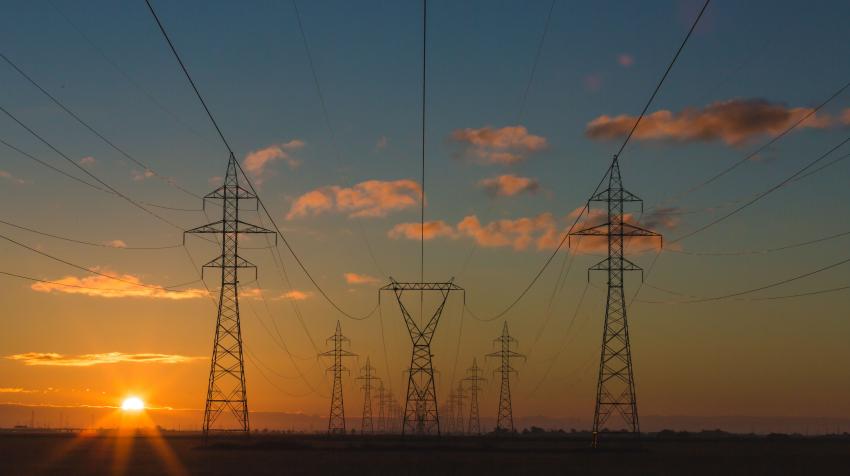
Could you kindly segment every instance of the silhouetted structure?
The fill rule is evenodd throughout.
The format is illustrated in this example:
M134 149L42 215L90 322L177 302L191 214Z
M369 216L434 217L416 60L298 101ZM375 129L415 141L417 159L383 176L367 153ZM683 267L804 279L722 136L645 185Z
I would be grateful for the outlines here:
M477 366L477 361L474 357L472 365L467 371L467 376L462 380L469 382L469 394L470 404L468 426L468 433L474 435L480 435L481 433L479 410L478 393L481 389L479 383L486 380L480 375L481 369Z
M588 270L588 278L591 271L606 271L608 276L608 291L593 426L593 447L598 446L599 434L612 414L616 413L622 417L628 429L638 436L640 431L629 337L624 288L624 271L643 271L640 267L624 257L624 242L626 237L661 237L658 233L624 222L624 202L643 202L640 198L623 189L618 159L615 154L608 172L608 188L591 197L589 202L605 202L607 206L607 222L571 233L578 236L607 237L608 256Z
M495 339L494 342L500 345L500 351L486 355L489 357L496 357L501 359L500 368L494 371L501 374L501 383L499 403L496 428L497 431L503 431L514 432L510 386L510 374L517 372L512 367L510 361L514 358L521 358L525 359L525 356L510 349L518 341L509 335L507 321L503 326L503 331L501 336Z
M381 380L373 374L374 368L371 366L369 357L368 356L365 366L361 368L361 374L357 379L363 381L364 400L363 409L361 419L361 434L374 433L375 429L373 424L372 413L371 384L373 380ZM378 398L382 397L382 392L383 388L381 385Z
M458 387L454 394L454 406L453 410L454 416L454 421L453 425L455 434L465 434L464 425L464 420L463 415L464 405L463 403L466 398L463 386L463 380L458 382Z
M431 344L435 331L451 291L464 291L452 282L435 282L401 283L391 279L391 282L379 290L379 294L384 291L392 291L395 295L412 341L413 347L410 366L408 370L408 384L402 429L402 434L413 433L420 435L440 433L439 416L432 361ZM403 294L410 291L420 291L420 317L419 322L410 314L402 299ZM422 307L425 292L437 294L441 298L435 311L423 325L424 315Z
M349 371L343 364L342 358L355 356L357 355L344 349L343 344L351 342L348 338L342 335L341 326L339 321L337 321L335 334L329 337L325 342L333 342L333 349L323 353L318 356L333 357L334 361L333 365L326 370L333 373L333 387L328 426L328 432L334 434L345 434L346 430L342 381L342 371Z
M220 235L221 255L204 265L202 269L221 268L221 279L215 335L204 415L203 431L206 435L211 431L231 431L248 433L250 432L238 296L238 269L257 268L238 254L238 238L241 233L269 233L278 235L273 231L240 220L240 200L257 200L256 195L240 186L235 159L231 153L223 185L204 197L204 206L207 200L222 200L222 220L186 231L191 234L211 234ZM227 421L219 420L223 412L233 417Z

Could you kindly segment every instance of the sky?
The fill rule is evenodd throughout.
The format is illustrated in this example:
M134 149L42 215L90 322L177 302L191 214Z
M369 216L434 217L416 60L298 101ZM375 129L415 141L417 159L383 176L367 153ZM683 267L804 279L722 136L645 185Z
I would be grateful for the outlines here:
M848 286L847 263L781 285L727 299L701 300L751 290L847 260L850 207L850 146L843 146L808 170L819 170L782 186L728 219L688 235L783 181L850 135L850 90L840 94L789 133L708 186L693 188L756 150L806 115L850 80L847 2L735 2L713 1L620 159L625 187L645 201L629 215L664 235L664 248L634 242L628 256L648 271L628 277L630 332L641 415L845 418L850 412L850 301L846 290L806 296L789 296ZM7 240L0 240L1 271L50 282L0 276L4 312L0 316L0 403L57 407L117 406L126 395L140 395L152 408L203 409L216 308L200 281L199 266L217 256L217 247L181 232L217 219L221 211L196 199L221 184L228 156L143 2L73 1L12 2L0 21L1 53L126 154L151 167L141 167L71 118L5 62L0 62L0 105L80 166L74 167L7 116L0 114L0 192L0 235L80 266L62 264ZM512 384L515 415L590 420L605 303L604 276L586 273L604 251L590 242L558 253L526 296L502 318L487 321L511 304L540 269L599 181L702 6L700 1L600 2L556 0L549 21L550 1L457 2L429 1L427 61L425 216L425 280L455 280L467 293L450 298L433 343L440 401L476 358L489 378L481 398L482 415L495 414L498 391L494 360L485 357L506 320L526 360ZM421 4L417 2L299 2L299 8L316 75L315 79L290 2L192 2L152 2L234 151L287 240L322 288L350 315L365 316L377 305L377 288L390 280L419 279L419 211L421 200ZM397 398L403 393L411 344L396 303L385 294L378 311L365 320L348 320L327 303L288 253L278 264L262 238L247 237L242 252L259 270L242 274L242 319L250 408L256 411L326 415L330 391L327 361L318 359L339 320L355 354L345 379L347 412L359 416L362 400L357 374L367 356ZM90 181L81 167L153 213L57 172ZM215 295L218 279L208 271L205 280ZM244 219L260 224L259 214L249 209ZM90 243L64 241L18 227ZM597 209L581 223L600 219ZM186 283L178 291L158 288Z

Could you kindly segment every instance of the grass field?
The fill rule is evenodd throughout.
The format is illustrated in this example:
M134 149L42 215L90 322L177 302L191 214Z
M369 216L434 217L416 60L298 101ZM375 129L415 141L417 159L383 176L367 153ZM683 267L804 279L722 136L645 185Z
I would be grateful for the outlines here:
M609 474L650 475L715 475L846 474L850 465L850 438L771 438L672 439L644 438L639 446L610 446L591 451L585 439L555 438L515 438L511 439L446 437L439 439L420 440L385 437L372 438L264 435L241 440L210 439L207 443L197 434L137 435L53 433L10 433L0 433L0 475L77 474L117 474L136 475L199 474L203 475L264 474L412 475L425 474L453 475L496 474L544 475L549 474L586 475Z

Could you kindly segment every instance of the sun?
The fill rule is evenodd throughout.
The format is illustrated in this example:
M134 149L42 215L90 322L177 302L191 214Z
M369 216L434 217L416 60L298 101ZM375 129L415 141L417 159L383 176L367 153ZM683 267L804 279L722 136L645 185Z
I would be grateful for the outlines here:
M121 410L131 412L136 412L141 411L145 409L145 405L143 400L138 397L131 396L124 399L121 405Z

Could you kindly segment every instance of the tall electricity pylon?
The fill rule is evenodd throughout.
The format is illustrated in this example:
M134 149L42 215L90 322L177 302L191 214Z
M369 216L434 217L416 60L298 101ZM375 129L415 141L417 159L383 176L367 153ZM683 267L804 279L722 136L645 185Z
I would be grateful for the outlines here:
M385 400L386 398L384 386L382 380L379 380L378 393L378 415L377 426L375 430L379 433L384 433L386 430Z
M487 354L487 357L496 357L501 359L501 363L499 369L493 371L501 374L501 381L500 398L497 419L496 431L506 431L511 433L515 431L513 422L510 386L510 373L517 373L512 367L510 361L514 358L520 358L525 359L525 356L510 349L518 341L509 335L507 322L504 322L502 335L493 341L501 346L498 352Z
M238 296L238 269L253 268L256 275L256 267L238 254L238 239L240 234L251 233L276 233L271 230L247 223L240 219L240 200L257 200L256 195L241 186L237 172L238 165L231 153L223 185L204 197L204 206L207 200L222 200L222 219L187 231L191 234L211 234L220 235L221 255L202 266L202 274L208 268L220 268L221 280L215 334L204 414L203 431L206 436L210 431L250 432ZM226 417L220 420L223 413Z
M607 222L577 231L571 235L607 237L608 257L588 269L588 279L591 271L607 271L608 287L605 318L593 426L593 447L597 447L599 435L608 419L615 413L621 416L627 428L637 436L640 432L633 369L630 346L624 288L624 271L643 271L640 267L623 256L625 237L660 237L661 235L624 221L624 202L643 202L640 198L623 189L618 159L615 155L608 173L608 188L592 196L588 202L605 202L607 206Z
M467 371L467 376L462 380L469 382L469 396L470 402L468 426L468 433L474 435L480 435L481 433L479 412L478 393L481 389L479 383L487 380L480 376L481 370L477 365L477 361L474 357L472 365Z
M334 377L332 397L329 415L328 432L332 434L346 434L344 406L342 383L342 371L349 372L348 368L343 365L343 358L356 356L356 354L344 349L343 344L351 342L348 338L342 335L341 326L339 321L337 321L335 334L329 337L325 342L333 342L333 349L320 354L319 357L333 357L334 361L333 365L326 370L333 373Z
M372 380L381 380L373 374L374 369L370 364L370 360L368 356L365 366L361 368L360 376L356 378L363 381L362 387L364 394L364 404L361 419L361 434L374 433L375 429L373 424L371 390ZM379 386L379 398L383 397L383 385Z
M455 407L453 411L455 420L453 425L456 434L465 434L464 425L463 411L464 409L464 401L466 397L463 386L463 380L460 380L456 391L454 395L455 397Z
M384 291L392 291L397 299L401 312L410 335L413 346L410 366L408 370L408 386L404 411L402 434L414 433L418 435L433 434L440 435L440 426L431 349L431 343L441 316L451 291L464 291L452 282L434 282L400 283L391 278L391 282L379 290L379 294ZM420 319L415 319L405 305L402 298L404 293L417 290L420 294ZM430 318L426 322L422 304L425 292L438 293L439 303Z

